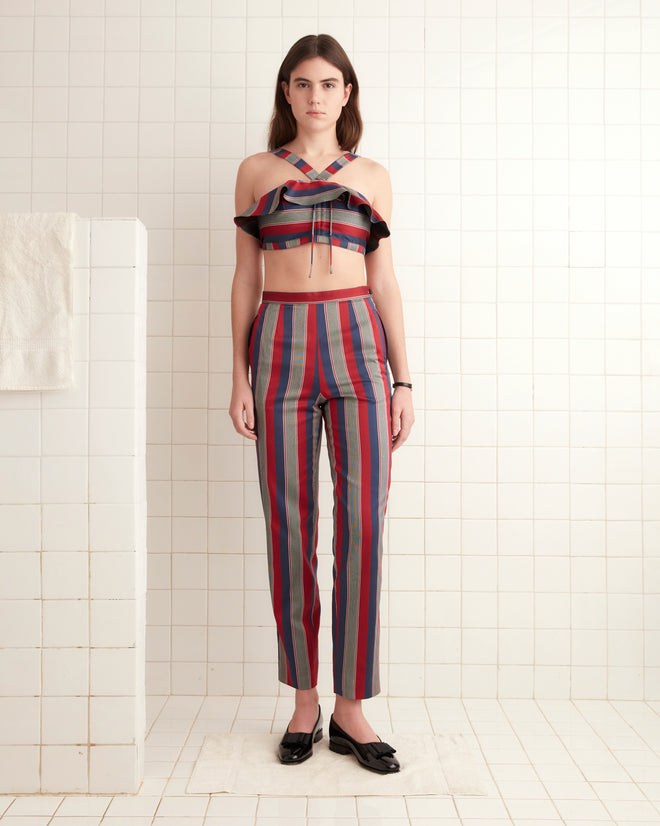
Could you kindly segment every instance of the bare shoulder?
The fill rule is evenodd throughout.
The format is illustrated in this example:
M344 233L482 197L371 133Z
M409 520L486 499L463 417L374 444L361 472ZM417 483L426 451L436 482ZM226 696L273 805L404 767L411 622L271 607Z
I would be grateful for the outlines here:
M389 172L385 166L375 160L363 156L359 156L361 161L364 173L370 176L374 182L381 185L385 184L389 184L390 180Z
M361 173L367 185L363 190L376 210L389 222L392 208L392 187L389 173L386 167L372 159L360 156L362 163Z
M272 153L264 151L246 157L240 164L238 170L239 175L245 178L260 174L265 169L272 163Z
M238 166L236 181L236 205L240 212L246 208L256 200L256 191L258 187L258 182L262 180L265 174L272 164L272 152L260 152L246 157Z
M374 203L378 202L385 207L389 213L389 203L392 197L392 188L390 176L386 167L380 163L372 159L360 155L361 167L361 173L366 183L365 189L371 194L370 200Z

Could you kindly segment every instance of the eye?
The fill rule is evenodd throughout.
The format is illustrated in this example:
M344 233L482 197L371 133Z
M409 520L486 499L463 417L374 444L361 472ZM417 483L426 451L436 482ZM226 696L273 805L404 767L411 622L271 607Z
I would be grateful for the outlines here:
M326 87L332 88L335 88L335 84L331 82L325 83Z

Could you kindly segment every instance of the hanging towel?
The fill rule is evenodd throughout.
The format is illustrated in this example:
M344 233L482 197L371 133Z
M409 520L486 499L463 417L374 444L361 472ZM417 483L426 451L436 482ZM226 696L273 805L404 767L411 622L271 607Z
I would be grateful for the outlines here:
M73 273L73 240L76 215L72 213L0 213L0 390L42 390L67 388L73 385Z

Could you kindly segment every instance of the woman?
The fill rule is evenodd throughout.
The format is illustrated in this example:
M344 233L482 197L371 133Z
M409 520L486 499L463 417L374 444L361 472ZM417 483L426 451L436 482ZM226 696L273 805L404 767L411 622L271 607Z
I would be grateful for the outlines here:
M267 151L247 157L238 168L236 186L237 262L232 289L233 385L229 414L238 433L256 441L262 502L266 521L270 588L278 635L279 681L295 688L295 711L279 747L280 762L294 764L309 758L323 731L317 687L320 606L316 572L318 466L321 429L325 425L334 486L333 591L332 620L335 705L329 728L331 750L355 755L362 766L385 774L400 769L392 747L380 740L363 715L361 700L379 693L379 613L383 522L390 481L391 453L406 441L414 420L410 377L406 356L401 298L393 268L389 234L392 195L388 172L378 163L354 154L362 132L356 72L336 39L324 34L303 37L293 45L280 67ZM395 380L390 391L387 360Z

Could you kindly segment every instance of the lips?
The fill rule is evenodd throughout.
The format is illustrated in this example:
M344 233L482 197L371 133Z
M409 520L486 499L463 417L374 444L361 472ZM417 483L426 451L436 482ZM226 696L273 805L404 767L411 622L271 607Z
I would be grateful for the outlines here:
M324 114L323 112L319 111L310 111L306 113L311 116L319 116Z

